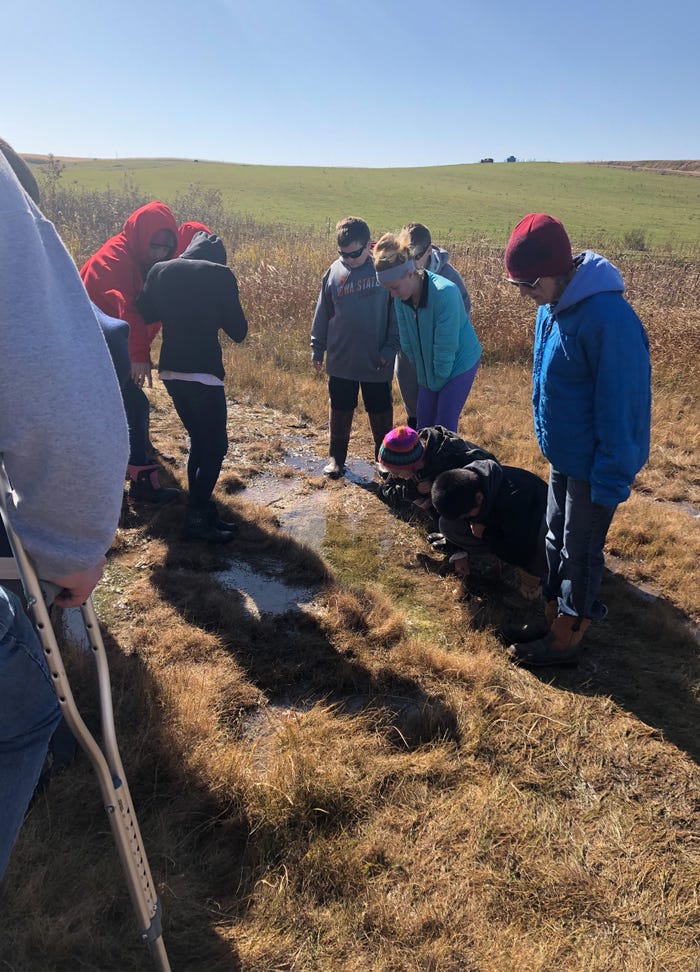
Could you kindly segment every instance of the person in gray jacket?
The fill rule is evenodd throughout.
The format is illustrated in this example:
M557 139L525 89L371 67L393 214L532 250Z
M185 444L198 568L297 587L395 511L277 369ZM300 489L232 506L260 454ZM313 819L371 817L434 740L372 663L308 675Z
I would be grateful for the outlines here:
M3 268L3 284L0 290L0 453L13 488L8 504L10 519L34 563L38 576L60 588L55 601L61 608L83 604L99 580L119 517L128 444L126 421L117 379L102 332L74 264L53 227L23 189L5 155L0 150L0 264ZM61 714L41 646L16 594L0 586L0 873L2 877L45 759L49 741Z
M471 299L463 279L457 270L449 263L450 253L433 242L430 231L423 223L410 222L403 227L402 232L408 232L410 239L410 253L416 268L423 268L444 277L454 283L460 291L467 315L471 319ZM406 425L415 429L417 424L418 379L415 366L403 351L399 349L396 359L395 373L407 415Z
M339 257L330 267L324 276L313 320L311 335L312 363L317 372L322 371L325 358L330 403L329 422L329 462L323 473L337 479L343 475L354 413L361 390L374 442L375 460L384 436L393 426L392 384L395 357L399 344L398 328L390 296L377 281L371 256L370 231L366 222L356 217L346 217L336 225L337 246Z

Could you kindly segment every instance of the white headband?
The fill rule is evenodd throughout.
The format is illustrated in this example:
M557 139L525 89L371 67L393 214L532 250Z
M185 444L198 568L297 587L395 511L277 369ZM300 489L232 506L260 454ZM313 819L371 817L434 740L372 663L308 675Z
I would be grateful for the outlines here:
M406 262L384 270L376 271L376 277L379 283L385 286L396 281L404 276L410 271L415 271L415 264L412 258Z

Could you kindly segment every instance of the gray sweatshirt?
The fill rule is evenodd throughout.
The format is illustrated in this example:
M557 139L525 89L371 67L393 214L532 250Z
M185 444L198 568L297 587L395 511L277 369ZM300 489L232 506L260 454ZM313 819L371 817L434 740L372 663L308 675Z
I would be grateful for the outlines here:
M3 278L0 288L0 450L15 493L10 512L12 522L34 562L39 576L48 579L93 566L104 554L112 542L120 510L128 455L128 438L121 395L108 349L75 266L54 228L25 193L0 152L0 262Z
M331 376L359 381L384 382L392 380L395 356L399 346L398 327L390 296L387 290L378 283L372 259L369 255L366 262L360 267L351 270L339 259L332 264L324 277L313 320L311 336L312 360L322 361L326 355L326 372ZM387 362L382 367L380 357Z
M449 262L450 253L433 242L431 249L430 258L426 265L426 269L446 278L455 284L458 288L462 297L467 315L471 318L471 300L463 279L459 273Z

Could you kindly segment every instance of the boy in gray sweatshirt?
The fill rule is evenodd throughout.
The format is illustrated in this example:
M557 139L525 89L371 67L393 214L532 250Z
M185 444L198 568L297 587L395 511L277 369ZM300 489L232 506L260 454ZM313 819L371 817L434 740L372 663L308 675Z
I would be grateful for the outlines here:
M330 404L329 462L323 473L333 479L343 476L354 412L361 389L374 441L375 460L384 436L393 426L392 382L395 357L399 346L398 327L388 292L377 281L371 256L370 231L366 221L356 217L346 217L336 225L338 258L330 267L324 276L313 320L311 336L312 364L319 373L325 358Z

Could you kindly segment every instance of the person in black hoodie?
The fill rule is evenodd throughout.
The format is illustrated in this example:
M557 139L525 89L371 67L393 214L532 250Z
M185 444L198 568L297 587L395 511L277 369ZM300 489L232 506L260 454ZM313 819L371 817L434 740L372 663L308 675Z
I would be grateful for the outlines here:
M241 306L236 278L226 263L226 251L223 242L215 235L203 231L196 234L179 258L155 264L148 273L137 307L146 322L162 321L162 343L158 370L177 412L190 436L188 471L189 494L183 538L216 543L228 542L234 537L235 525L221 522L211 497L228 447L226 398L223 384L224 372L219 334L221 328L237 343L243 341L249 328Z
M491 459L478 459L461 468L443 472L434 481L431 492L432 503L439 515L439 529L449 542L467 553L486 549L504 561L540 579L546 575L545 543L546 527L545 517L548 487L544 480L530 471L517 467L502 465ZM468 572L468 556L455 563L456 572L465 577Z

